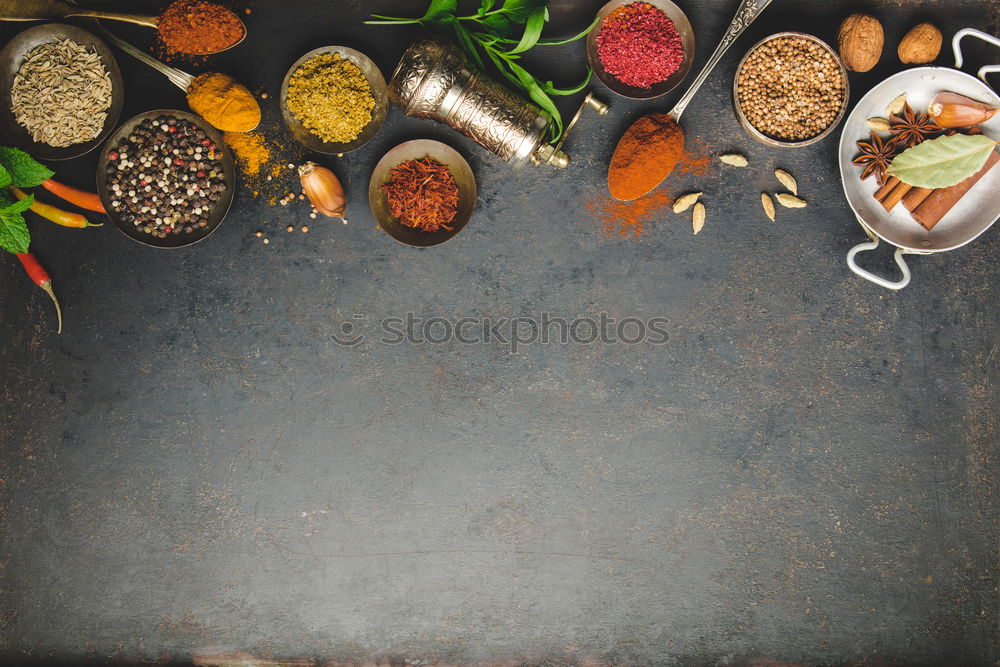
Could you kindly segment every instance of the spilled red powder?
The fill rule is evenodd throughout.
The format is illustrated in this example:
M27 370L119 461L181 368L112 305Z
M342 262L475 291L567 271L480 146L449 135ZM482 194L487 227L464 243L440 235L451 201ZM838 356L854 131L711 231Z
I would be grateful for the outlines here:
M631 202L622 202L606 196L588 202L588 209L596 215L601 223L604 233L608 236L637 237L641 235L647 222L663 220L670 211L674 198L665 190L654 190L650 195Z
M587 205L588 210L598 219L605 234L610 237L639 237L649 222L666 222L669 215L673 215L671 208L675 197L662 186L646 196L632 202L623 202L609 197L606 193L592 199ZM711 173L713 162L710 151L701 140L693 140L686 148L684 157L677 164L669 180L674 180L681 176L704 177Z

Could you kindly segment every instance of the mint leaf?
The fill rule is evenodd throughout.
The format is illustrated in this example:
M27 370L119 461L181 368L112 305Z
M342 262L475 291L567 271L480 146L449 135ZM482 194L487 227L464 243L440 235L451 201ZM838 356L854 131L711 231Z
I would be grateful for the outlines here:
M12 183L12 179L10 173L6 170L7 169L0 164L0 188L5 188Z
M21 188L37 186L54 175L52 171L35 160L25 152L14 148L0 146L0 163L10 175L14 186Z
M16 202L7 204L2 208L0 208L0 216L4 217L17 216L29 209L34 202L34 194Z
M0 215L0 247L12 253L20 254L28 252L30 243L30 235L26 224L22 216L18 214L12 216Z

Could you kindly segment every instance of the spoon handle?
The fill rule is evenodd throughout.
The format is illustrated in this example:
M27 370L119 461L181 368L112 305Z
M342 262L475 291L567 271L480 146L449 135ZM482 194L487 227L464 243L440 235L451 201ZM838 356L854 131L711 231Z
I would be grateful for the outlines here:
M676 121L679 121L687 106L718 63L730 47L745 30L763 11L773 0L742 0L734 18L722 40L710 58L684 95L680 98L670 113Z
M66 16L95 18L96 19L105 19L121 21L158 29L159 17L157 16L111 12L99 10L92 10L81 8L74 8L71 13L66 14Z
M116 36L101 26L102 32L108 39L122 50L165 75L172 83L186 92L194 80L193 76L175 68L171 67L156 59Z

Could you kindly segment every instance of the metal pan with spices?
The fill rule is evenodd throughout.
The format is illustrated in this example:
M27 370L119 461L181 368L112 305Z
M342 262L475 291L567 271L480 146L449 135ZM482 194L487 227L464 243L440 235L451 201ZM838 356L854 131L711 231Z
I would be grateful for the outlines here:
M866 119L885 114L886 105L905 92L909 104L914 108L925 109L936 95L945 91L959 94L994 106L1000 103L1000 98L983 82L968 74L945 67L921 67L904 71L888 78L876 86L860 100L844 124L839 150L840 171L847 200L870 241L856 245L847 255L848 266L856 274L885 288L897 290L907 287L911 278L910 270L903 256L936 253L955 249L969 243L989 229L1000 216L1000 169L991 170L931 229L927 229L916 222L902 206L889 211L873 196L878 187L874 179L860 180L861 168L852 162L858 151L855 142L871 133ZM890 280L874 274L858 265L856 258L858 254L875 249L883 240L895 248L894 258L902 274L899 280ZM1000 136L1000 115L980 125L982 132L995 138ZM960 50L956 42L956 56L960 56ZM965 34L978 34L971 30Z

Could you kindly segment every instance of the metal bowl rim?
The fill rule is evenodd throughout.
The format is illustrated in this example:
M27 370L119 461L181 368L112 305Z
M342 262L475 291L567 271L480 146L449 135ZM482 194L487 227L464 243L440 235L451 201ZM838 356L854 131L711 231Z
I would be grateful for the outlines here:
M235 163L228 147L219 131L206 121L193 113L172 109L157 109L140 113L128 119L112 132L103 145L101 154L98 161L96 177L97 191L108 217L123 235L142 245L162 250L174 250L189 247L211 236L222 224L230 211L235 195L236 182ZM137 238L125 231L129 227L110 206L110 198L107 193L107 177L106 168L109 162L107 156L112 144L112 139L117 139L124 129L129 126L129 131L144 120L160 115L172 115L193 121L204 131L212 137L218 147L222 147L223 155L224 182L227 187L226 203L217 223L202 235L186 243L178 245L163 245ZM217 209L213 209L214 216Z
M839 55L832 46L817 36L807 33L792 31L786 31L773 34L762 39L748 49L741 59L735 71L733 82L733 106L739 122L745 131L761 144L777 148L795 148L808 146L817 143L833 133L843 120L850 105L850 83L847 69ZM751 124L745 115L739 103L738 91L739 83L739 76L747 59L756 49L770 41L782 37L801 37L817 43L823 47L832 55L839 66L844 84L844 99L838 114L828 127L819 134L811 138L799 141L783 141L767 136Z

